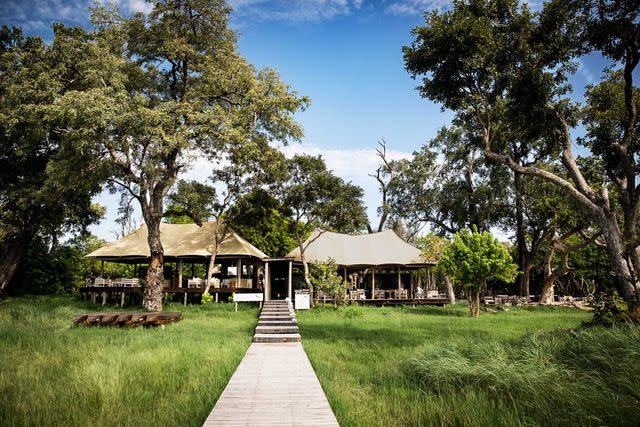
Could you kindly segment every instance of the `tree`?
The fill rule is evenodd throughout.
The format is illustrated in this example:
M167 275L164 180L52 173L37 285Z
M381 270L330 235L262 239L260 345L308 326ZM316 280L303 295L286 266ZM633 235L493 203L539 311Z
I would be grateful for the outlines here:
M387 158L387 154L386 141L383 139L378 142L379 148L375 149L380 161L376 173L368 175L377 181L382 200L380 205L377 209L378 215L380 215L378 226L374 229L368 221L367 225L368 233L379 232L383 231L385 224L388 220L390 215L393 215L388 199L389 189L393 184L398 175L398 162L392 160Z
M329 295L333 300L334 307L342 306L348 304L349 300L348 296L348 292L349 283L342 277L338 274L338 266L334 260L330 259L324 262L314 261L311 265L310 281L313 283L315 289L322 291L325 295Z
M640 59L640 10L635 2L557 0L546 3L542 13L534 14L515 0L492 1L477 0L456 2L453 10L445 13L432 12L426 15L426 26L414 29L415 40L412 46L404 48L406 69L413 75L423 77L420 91L423 96L441 103L474 124L482 140L482 148L486 157L524 175L537 176L559 187L585 209L603 234L621 294L629 301L635 300L640 264L637 239L637 215L640 196L636 184L637 164L640 147L638 143L638 96L633 84L633 73ZM572 88L566 83L568 73L576 68L571 60L588 51L598 51L622 70L611 74L606 80L588 89L586 110L583 115L565 96ZM604 161L608 181L588 183L573 153L571 130L582 116L588 135L580 142L590 148L593 154ZM559 158L569 178L564 178L539 166L536 161L550 157ZM528 147L526 159L518 161L508 149L507 141L516 139ZM618 216L617 205L623 215Z
M397 162L398 175L389 186L389 204L394 212L412 225L427 223L440 234L451 235L464 228L475 227L485 230L498 223L506 213L508 184L504 170L487 165L481 155L481 151L471 141L473 134L461 126L455 125L450 128L442 128L436 137L414 154L411 159Z
M456 285L460 286L465 290L469 304L471 317L475 317L479 315L480 296L486 289L488 280L501 280L507 282L513 281L517 275L517 265L513 263L512 259L506 247L486 231L479 233L475 228L472 232L467 229L462 230L454 235L454 240L444 251L442 257L438 262L437 268L452 279Z
M138 202L148 230L150 260L142 306L150 310L161 310L164 258L159 226L165 213L164 202L179 174L198 156L214 161L247 153L258 154L273 141L285 142L302 137L302 129L293 119L292 114L306 106L309 99L297 97L271 68L257 71L240 56L236 49L236 34L228 27L230 9L224 0L156 0L149 15L137 14L130 18L123 17L113 8L99 7L93 10L92 21L96 29L97 44L109 46L111 57L101 60L102 66L120 70L124 85L108 97L97 101L114 107L105 117L106 127L98 142L112 168L111 184Z
M442 237L432 233L430 233L418 238L415 245L422 251L422 254L426 261L437 264L450 244L450 241ZM452 282L448 276L443 275L447 291L447 295L451 304L455 304L456 300Z
M362 200L363 191L360 187L346 182L341 178L334 175L327 167L321 156L295 155L288 163L289 178L281 190L282 202L293 211L292 222L293 230L300 252L300 257L303 265L305 282L313 296L313 285L309 277L309 266L305 256L306 249L325 231L334 231L346 233L358 232L364 228L368 222L364 205ZM306 232L310 228L317 228L317 233L305 242Z
M100 48L83 43L89 37L83 29L54 25L54 40L48 45L39 37L24 37L20 29L4 27L0 30L0 292L7 286L26 251L38 235L55 247L60 236L67 232L82 230L102 217L104 209L90 201L99 192L105 177L104 168L97 161L97 154L90 148L92 120L90 116L78 113L77 108L91 108L91 103L80 95L99 85L99 79L91 73L93 64L101 56ZM72 98L77 101L74 109L68 108L67 101ZM33 243L39 246L41 241Z
M230 224L232 228L253 245L270 256L281 257L286 255L298 245L291 223L291 212L282 202L278 200L269 192L263 189L259 188L239 198L230 210ZM305 229L302 234L306 235L313 230Z

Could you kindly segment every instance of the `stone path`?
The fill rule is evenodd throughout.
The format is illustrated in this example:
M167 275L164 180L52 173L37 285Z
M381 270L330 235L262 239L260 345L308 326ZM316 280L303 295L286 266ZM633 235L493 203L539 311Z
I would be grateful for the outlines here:
M252 343L203 426L339 426L336 419L300 341L296 319L292 309L289 304L283 301L265 302Z

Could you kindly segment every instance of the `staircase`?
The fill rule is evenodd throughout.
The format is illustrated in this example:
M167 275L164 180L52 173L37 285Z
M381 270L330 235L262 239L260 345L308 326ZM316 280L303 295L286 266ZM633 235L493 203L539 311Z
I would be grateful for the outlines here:
M254 343L271 343L294 342L300 342L301 338L292 305L289 301L274 300L272 301L265 301L263 305L253 340Z

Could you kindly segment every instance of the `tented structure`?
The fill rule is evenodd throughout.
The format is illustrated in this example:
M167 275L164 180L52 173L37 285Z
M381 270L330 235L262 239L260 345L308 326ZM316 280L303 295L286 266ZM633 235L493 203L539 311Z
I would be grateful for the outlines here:
M350 235L319 230L315 230L303 245L306 249L305 257L308 262L322 262L332 259L341 267L366 267L375 266L382 267L389 266L422 267L432 265L424 259L420 250L401 239L391 230L376 233L357 235ZM297 246L288 256L293 257L295 261L300 262L300 250Z
M413 298L417 295L422 295L423 289L436 288L435 277L431 269L435 263L427 261L420 250L404 241L391 230L371 234L351 235L320 230L315 230L303 244L306 261L310 263L334 260L338 267L340 273L351 285L350 298L361 300L389 299L402 300ZM297 264L301 264L300 249L298 246L287 255Z
M175 224L161 223L160 230L165 260L170 262L180 260L191 262L202 262L210 257L215 246L216 222L207 222L199 226L195 224ZM147 239L147 225L142 225L139 229L124 237L107 244L86 256L100 260L124 263L133 263L146 262L150 255ZM224 259L251 258L262 260L268 256L245 240L228 227L225 235L216 258ZM222 236L222 225L219 229L219 235Z

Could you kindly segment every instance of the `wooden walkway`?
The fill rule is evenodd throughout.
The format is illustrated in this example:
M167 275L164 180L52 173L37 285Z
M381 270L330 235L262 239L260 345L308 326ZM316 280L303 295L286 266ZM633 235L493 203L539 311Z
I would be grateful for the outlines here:
M305 352L300 342L253 342L249 348L203 426L339 426L337 421Z

